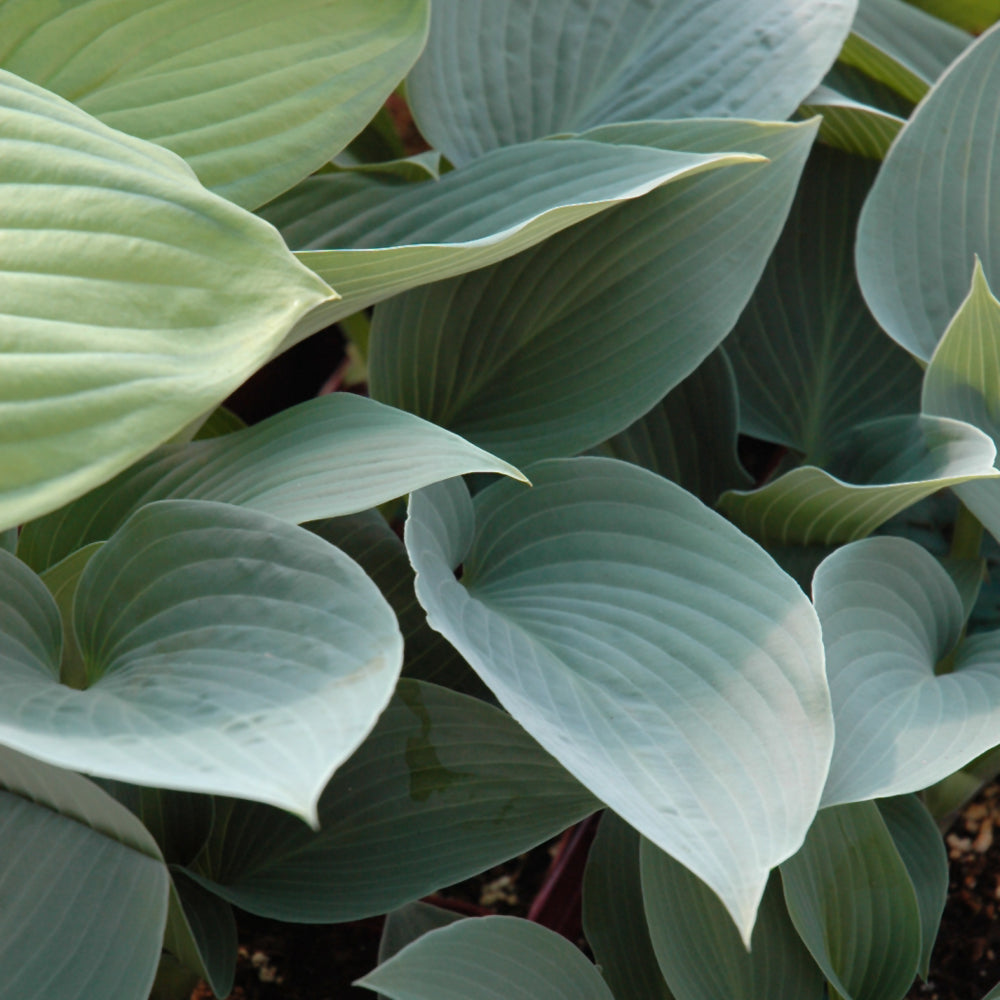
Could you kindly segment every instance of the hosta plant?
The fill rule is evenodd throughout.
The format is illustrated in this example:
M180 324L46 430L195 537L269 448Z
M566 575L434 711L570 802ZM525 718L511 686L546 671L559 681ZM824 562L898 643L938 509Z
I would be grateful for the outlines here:
M0 971L6 995L64 1000L184 1000L199 979L226 997L237 960L234 908L292 923L342 923L386 914L381 962L359 984L392 1000L760 1000L899 1000L929 968L948 883L941 828L1000 766L1000 150L1000 10L994 0L284 0L0 0ZM603 809L583 877L583 928L594 959L540 923L508 917L457 919L420 898L526 851ZM267 362L334 323L346 333L356 391L325 393L248 426L220 405ZM405 145L383 105L395 90L430 148Z

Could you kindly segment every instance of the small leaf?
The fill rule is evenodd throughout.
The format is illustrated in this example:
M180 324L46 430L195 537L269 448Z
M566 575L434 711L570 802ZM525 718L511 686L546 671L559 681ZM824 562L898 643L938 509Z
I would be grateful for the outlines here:
M921 950L921 924L917 899L909 875L875 803L861 803L822 810L817 816L802 849L780 867L785 897L793 925L833 987L844 1000L900 1000L916 976Z
M205 851L190 874L207 888L245 910L280 920L322 923L350 921L380 914L496 865L547 840L598 808L599 804L506 714L480 701L429 684L404 680L368 738L330 780L319 802L319 830L312 831L286 812L248 802L219 802L220 817Z
M206 187L245 207L254 208L274 198L330 159L358 133L416 59L424 42L429 14L427 0L285 0L279 8L264 0L247 0L235 6L225 0L120 0L111 6L98 0L65 0L59 3L9 3L0 5L0 65L59 94L113 127L164 146L185 157Z
M697 873L721 895L743 935L748 937L769 869L796 849L809 823L826 770L832 737L817 620L803 593L755 544L679 487L632 465L608 459L581 458L538 463L530 468L533 489L490 487L471 500L458 480L413 494L405 538L417 575L417 593L431 624L459 649L518 722L623 819ZM452 571L462 563L461 583Z
M823 119L818 138L822 142L848 153L882 161L898 133L905 123L905 119L888 111L861 102L822 83L803 100L798 112L804 117L821 115Z
M1000 19L1000 0L908 0L914 5L967 31L978 34Z
M981 258L985 276L994 283L1000 281L1000 263L990 238L1000 224L1000 171L996 163L995 123L1000 112L1000 30L1000 26L985 33L954 62L919 106L890 151L867 200L859 224L856 260L861 289L876 319L894 340L920 359L928 360L968 292L976 254Z
M954 584L936 559L915 543L899 538L877 536L837 550L819 567L813 581L814 600L822 625L838 737L823 802L829 805L914 792L946 777L1000 742L1000 632L978 633L958 646L953 672L935 675L935 667L956 648L964 621L964 609Z
M147 456L129 470L66 507L23 527L18 549L19 557L40 572L89 542L106 539L132 513L152 501L166 499L200 499L231 503L297 523L364 510L441 479L474 472L491 472L521 477L515 468L448 432L410 415L350 393L332 393L285 410L252 427L212 439L165 447Z
M839 443L829 462L830 472L811 466L799 466L758 490L747 492L730 491L720 498L719 508L748 534L768 544L831 545L863 538L902 510L945 487L976 480L991 480L1000 475L993 466L997 451L991 440L976 428L956 420L924 416L900 416L860 425Z
M427 48L407 80L407 92L421 132L454 163L463 164L499 147L562 132L578 131L610 123L705 117L784 120L818 83L837 55L857 6L856 0L604 0L597 7L589 0L550 0L542 4L503 0L469 4L463 0L435 0Z
M512 917L495 916L463 920L424 935L354 984L379 992L393 1000L510 1000L614 1000L598 971L570 941L540 925Z
M0 972L4 989L10 996L90 1000L96 997L147 1000L156 973L166 918L169 877L153 841L134 816L85 778L41 763L0 747L0 831L4 846L0 868L5 904L0 910Z
M316 536L259 513L200 501L165 501L139 509L91 559L78 585L73 618L86 670L87 690L75 690L58 683L59 615L42 582L19 560L0 552L3 570L0 615L17 617L0 650L0 741L51 763L138 784L241 796L273 803L315 821L315 804L330 774L363 740L391 695L402 659L402 643L392 611L358 565Z
M333 298L330 288L294 260L273 228L201 187L184 162L162 148L118 133L54 95L0 69L0 296L4 303L0 324L0 529L57 508L103 482L216 406L285 343L312 331L310 312Z
M717 896L693 874L645 840L641 849L642 888L649 931L660 967L677 1000L710 1000L723 997L730 1000L823 1000L826 981L792 926L782 894L781 879L776 870L771 875L761 903L749 948L741 940Z
M583 884L583 922L586 938L594 954L596 962L617 1000L636 998L643 1000L674 1000L659 969L645 915L639 866L640 850L640 835L611 811L606 811L601 819L597 834L589 853ZM721 905L717 904L732 933L731 921Z

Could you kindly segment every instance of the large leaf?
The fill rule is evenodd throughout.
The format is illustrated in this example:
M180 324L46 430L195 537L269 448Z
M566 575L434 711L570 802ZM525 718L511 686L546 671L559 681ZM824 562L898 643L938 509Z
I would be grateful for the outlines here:
M738 411L737 392L732 367L724 350L720 347L657 405L637 421L602 445L599 453L645 467L677 483L706 503L713 504L725 489L750 486L753 482L740 463L737 455Z
M371 391L375 397L449 427L514 462L574 454L595 445L639 418L703 361L731 329L752 292L778 234L817 126L711 121L608 126L584 137L614 147L671 147L699 157L727 147L768 156L770 161L682 180L568 230L492 268L412 291L376 309L369 362Z
M934 819L916 794L878 800L878 805L881 816L906 867L915 891L921 918L921 951L920 974L924 980L928 980L931 956L937 936L949 889L949 862L942 835Z
M916 8L903 0L860 0L851 32L840 55L840 59L893 88L911 101L918 101L946 68L973 40L970 35L951 24Z
M0 868L4 905L0 909L0 968L5 990L11 996L90 1000L96 997L147 1000L157 968L167 911L169 877L153 840L134 816L86 779L0 747L0 834L4 846Z
M380 914L502 862L543 842L598 808L598 803L506 714L480 701L428 684L405 679L369 737L332 778L319 801L319 831L313 832L287 813L248 802L219 802L220 819L193 875L205 886L244 909L278 919L309 922L341 922Z
M365 510L441 479L474 472L491 472L519 476L515 469L448 432L412 416L350 393L334 393L300 404L242 431L182 445L169 445L149 455L117 477L64 508L23 527L17 554L39 573L89 542L106 539L130 513L155 500L178 498L213 500L247 507L296 523Z
M993 294L977 257L970 291L935 350L924 378L922 405L925 412L959 419L975 425L990 435L995 444L1000 440L1000 303ZM962 500L995 537L1000 537L1000 482L967 483L956 490Z
M598 971L570 941L540 925L512 917L498 916L463 920L422 936L356 983L396 1000L509 1000L513 996L521 1000L614 1000Z
M792 926L782 893L781 879L776 871L772 873L760 907L749 948L740 939L717 896L695 876L649 842L643 841L641 851L642 889L649 931L662 972L677 1000L762 1000L823 1000L826 981Z
M164 146L186 158L206 187L250 209L274 198L330 159L359 132L420 53L427 30L428 0L287 0L278 7L267 0L251 0L234 5L226 0L59 0L35 0L0 4L0 66L56 92L113 127Z
M1000 633L980 633L964 641L957 651L954 672L936 675L935 668L958 644L965 613L953 582L938 562L921 547L902 538L878 537L855 543L831 554L817 570L813 586L816 609L822 623L828 673L838 736L823 801L826 805L894 795L919 790L943 778L1000 742Z
M860 425L840 441L828 464L829 471L812 466L800 466L759 489L748 492L730 491L721 497L719 507L748 534L768 544L831 545L864 537L900 511L945 487L976 480L991 480L1000 475L993 466L997 451L990 438L973 426L948 418L924 416L899 416Z
M310 330L296 325L310 310L330 299L330 288L295 261L273 228L202 188L183 161L165 150L114 131L59 98L0 69L0 297L4 302L0 325L0 529L52 510L109 478L221 401L289 338Z
M576 223L679 178L725 166L751 163L759 158L727 149L689 152L661 150L580 139L538 141L503 149L438 179L415 184L358 173L324 173L313 176L267 208L262 215L277 226L300 260L335 285L343 299L323 316L338 318L412 287L460 274L503 260Z
M582 890L583 924L587 941L604 976L617 1000L674 1000L661 974L652 944L644 910L640 866L640 835L611 811L606 811L600 822L597 834L589 852ZM723 917L732 928L728 917L723 909Z
M909 0L909 2L933 15L948 21L971 32L978 34L1000 19L1000 0Z
M796 930L842 1000L900 1000L914 980L921 954L921 917L910 876L875 803L858 803L820 811L801 850L780 867L787 906Z
M402 659L402 642L391 610L357 564L314 535L259 513L202 501L165 501L142 508L91 558L77 588L74 618L88 685L83 691L58 683L60 624L56 606L42 584L22 562L2 552L2 615L11 624L0 647L0 741L55 764L134 783L235 795L279 805L315 822L315 804L330 774L363 740L391 695Z
M880 330L866 307L854 274L853 249L857 217L877 169L875 164L818 145L809 159L784 231L772 255L757 290L726 343L739 383L741 430L753 436L785 445L804 454L808 463L823 466L840 437L859 422L918 410L921 369Z
M1000 260L993 236L1000 224L1000 170L996 161L995 123L1000 112L1000 30L998 26L980 37L939 80L897 138L872 189L860 218L856 256L860 285L873 314L890 336L920 359L929 359L944 331L968 293L976 253L980 256L985 274L994 283L1000 282Z
M856 0L574 0L490 0L473 4L461 0L436 0L427 48L407 80L408 95L423 134L455 163L464 163L496 148L564 131L576 131L615 122L709 116L785 120L833 63L854 15Z
M748 937L770 868L796 849L810 821L826 771L832 736L817 620L801 590L752 542L682 489L641 468L610 459L582 458L541 462L531 467L532 490L493 485L471 501L462 483L453 480L413 495L405 539L417 574L417 592L432 625L454 643L520 724L622 818L698 874L722 897L744 937ZM461 564L461 583L452 573Z

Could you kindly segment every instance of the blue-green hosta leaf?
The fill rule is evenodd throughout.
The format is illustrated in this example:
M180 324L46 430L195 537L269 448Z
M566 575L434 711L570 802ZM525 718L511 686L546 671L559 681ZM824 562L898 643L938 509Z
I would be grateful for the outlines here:
M716 895L694 875L648 841L641 842L642 891L649 932L662 972L677 1000L706 1000L723 997L729 1000L823 1000L826 981L790 922L782 892L781 879L776 870L771 875L761 903L748 952Z
M0 529L56 508L104 481L217 405L287 339L310 331L305 315L331 298L330 288L294 260L273 228L201 187L184 162L168 151L113 130L54 95L0 69L0 352Z
M809 159L786 225L755 293L725 345L738 379L742 431L756 437L780 443L804 454L807 463L824 466L839 438L860 422L918 410L921 368L882 332L865 306L854 272L853 249L858 213L877 170L877 164L818 145Z
M999 475L993 464L997 452L990 437L971 425L950 418L922 416L898 416L859 425L840 442L828 465L829 471L812 466L799 466L761 488L748 492L729 491L720 498L719 507L749 535L769 544L832 545L865 537L900 511L943 488L975 480L993 480Z
M935 350L924 377L922 408L926 412L962 420L978 427L990 435L996 444L1000 439L1000 303L993 294L977 257L972 280L972 287ZM961 499L995 537L1000 537L1000 483L984 482L966 484L955 489Z
M860 0L851 32L840 55L841 60L891 87L911 101L918 102L944 71L973 41L972 36L951 24L915 7L904 0Z
M968 293L977 253L986 276L995 284L1000 282L1000 260L994 235L1000 222L1000 171L995 139L995 123L1000 112L1000 30L999 26L984 34L948 69L915 112L890 151L867 200L859 224L856 260L861 289L874 315L891 337L916 356L927 361Z
M909 0L909 2L935 16L948 21L972 33L979 34L1000 19L1000 0Z
M447 927L429 932L355 983L395 1000L511 1000L614 1000L598 971L569 940L541 925L513 917L495 916L462 920Z
M645 915L640 874L640 835L612 811L607 810L601 819L597 834L589 852L582 889L583 923L586 939L604 976L617 1000L640 998L644 1000L674 1000L662 975L653 947ZM723 918L732 926L723 909Z
M99 997L146 1000L157 969L167 912L169 877L155 844L137 819L88 780L21 755L0 747L0 834L4 846L0 863L0 886L5 904L0 909L0 969L4 991L16 996L87 1000Z
M881 816L906 867L915 891L921 919L921 951L920 974L924 981L928 979L931 955L936 939L949 888L949 862L942 835L933 817L920 799L915 794L882 799L877 802Z
M500 150L438 179L415 184L362 173L328 172L313 176L267 208L262 215L278 227L301 261L335 285L342 299L322 314L330 322L407 289L496 263L621 202L641 197L658 187L698 173L732 165L759 162L759 157L728 149L684 152L577 139L560 141L538 141Z
M598 453L639 465L675 482L709 505L713 504L725 489L750 486L753 482L740 463L737 455L738 411L737 391L731 364L723 348L717 348L697 369L640 419L602 445Z
M521 477L515 468L450 433L405 413L350 393L334 393L300 404L245 430L183 445L169 445L149 455L116 478L64 508L23 527L18 556L40 572L89 542L106 539L130 513L155 500L178 498L213 500L251 508L296 523L362 511L441 479L474 472L491 472Z
M492 486L472 500L457 479L412 495L405 540L417 574L417 596L428 612L429 622L455 644L518 722L623 819L703 878L722 898L746 938L771 867L796 849L811 819L826 772L832 736L818 624L806 596L756 545L685 491L644 469L606 458L579 458L542 462L531 467L532 488ZM462 564L461 583L452 571Z
M250 209L274 198L330 159L359 132L419 55L425 39L429 14L427 0L287 0L278 6L268 0L247 0L235 5L227 0L118 0L114 5L98 0L17 0L0 5L0 66L56 92L113 127L167 147L185 158L207 187Z
M615 148L674 147L679 155L706 155L729 147L767 156L771 162L748 164L667 185L641 199L580 224L492 268L417 289L376 309L369 362L371 391L375 397L449 427L511 461L524 462L573 454L595 445L639 418L703 361L732 328L759 278L788 208L818 123L794 125L719 121L610 125L584 137Z
M387 914L379 947L378 959L381 964L396 954L409 944L430 931L454 923L462 918L458 913L416 900Z
M799 110L804 116L821 115L824 120L819 133L820 141L845 152L877 160L882 160L896 136L905 123L905 119L891 112L859 101L822 83L803 100Z
M875 803L867 802L820 810L801 850L780 867L784 892L792 922L820 968L843 1000L897 1000L905 994L916 974L921 955L921 918L917 898L905 865Z
M363 740L391 695L403 657L396 619L372 582L352 560L312 534L260 513L203 501L166 501L146 506L131 517L91 559L77 587L74 618L88 686L82 691L58 683L60 617L42 582L19 560L2 553L2 614L11 624L0 646L0 741L48 762L133 783L240 796L281 806L314 821L316 802L330 774Z
M329 782L319 802L320 827L315 833L285 812L249 802L219 802L220 818L193 875L208 889L248 911L283 920L328 923L354 920L386 912L531 849L594 811L600 805L505 713L478 700L423 682L404 680L368 738Z
M461 0L436 0L427 48L407 80L407 92L422 133L455 163L465 163L493 149L560 132L578 131L613 122L698 117L785 119L821 79L837 55L857 6L856 0L549 0L488 0L472 4Z
M957 645L964 621L964 610L953 582L938 562L921 547L905 539L885 536L863 540L834 552L817 570L813 585L815 603L822 625L838 737L823 800L826 805L896 795L921 789L945 777L1000 742L1000 633L980 633L964 641L957 650L954 672L936 675L935 668Z

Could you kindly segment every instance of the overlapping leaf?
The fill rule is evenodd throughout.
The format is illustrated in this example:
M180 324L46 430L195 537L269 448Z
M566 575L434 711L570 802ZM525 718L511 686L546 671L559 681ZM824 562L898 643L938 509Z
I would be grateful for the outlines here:
M908 0L914 5L940 18L948 21L968 31L978 34L1000 19L1000 0Z
M723 495L718 505L743 531L768 544L829 545L851 541L869 534L900 511L943 488L977 480L993 480L999 475L993 465L997 452L990 438L973 426L949 418L903 415L860 425L840 441L825 470L814 466L799 466L761 488L749 492L731 491Z
M929 88L973 40L971 36L957 27L902 0L860 0L851 32L840 55L840 59L891 87L911 101L919 101Z
M821 141L845 152L878 160L883 159L896 136L905 123L904 119L893 113L857 100L825 84L821 85L805 98L799 110L804 116L821 115L823 120L819 135Z
M895 1000L904 995L915 977L921 955L921 918L917 898L905 866L875 803L867 802L820 810L802 849L780 867L787 907L796 929L837 994L845 1000Z
M721 996L731 1000L821 1000L825 995L825 979L796 933L787 913L779 873L772 873L762 899L749 950L737 933L717 896L685 868L644 840L641 849L642 890L649 931L662 972L677 1000L707 1000Z
M519 476L517 470L450 433L414 417L351 393L336 393L313 399L276 415L252 427L223 436L159 449L114 479L66 507L23 527L18 549L19 557L40 572L87 543L107 538L128 515L154 500L177 498L212 500L249 507L294 523L362 511L441 479L474 472L489 472Z
M818 83L837 55L855 11L857 0L661 0L549 0L543 4L517 0L494 0L472 4L459 0L439 0L434 6L428 46L408 79L408 94L422 133L456 164L470 161L492 149L560 132L576 131L614 122L695 117L722 117L784 120Z
M136 818L88 780L0 747L0 832L4 846L0 870L0 884L6 904L0 909L0 966L5 991L24 997L56 997L72 1000L113 997L123 1000L146 1000L156 972L166 918L169 877L155 843Z
M570 941L541 925L512 917L493 916L476 919L466 919L424 935L356 983L396 1000L509 1000L512 996L524 1000L614 1000L598 971Z
M54 509L109 478L217 404L272 354L287 337L310 331L298 321L331 297L330 288L294 260L273 228L202 188L183 161L168 151L114 131L54 95L0 70L0 339L0 529Z
M246 802L218 803L224 812L193 875L206 887L246 910L286 921L339 922L380 914L488 868L541 843L596 809L599 804L505 713L482 702L429 684L404 679L370 736L330 780L319 802L319 829L315 833L284 812Z
M6 3L0 6L0 66L60 94L113 127L170 148L188 161L205 186L250 209L274 198L330 159L358 133L416 59L424 43L429 15L427 0L289 0L277 6L267 0L251 0L236 5L222 0L121 0L113 5L96 0L68 0L58 3Z
M513 462L575 454L626 428L697 367L730 331L756 284L788 208L817 123L796 125L717 121L612 125L583 137L625 150L635 145L683 150L673 155L707 155L727 147L768 156L770 163L748 164L667 185L636 202L604 213L492 268L412 291L376 309L369 363L372 395L449 427Z
M531 467L532 490L494 485L471 501L463 485L453 480L413 495L405 539L417 574L417 592L432 625L454 643L516 719L590 789L635 828L697 873L720 894L744 937L748 937L770 867L796 849L813 813L830 749L831 730L817 621L801 590L757 546L683 490L645 470L609 459L583 458L539 463ZM461 583L452 573L461 563Z
M1000 741L1000 633L980 633L964 641L957 651L953 672L935 675L935 667L954 650L964 624L964 611L954 584L938 562L920 546L901 538L881 537L864 540L836 551L819 568L814 579L814 601L821 620L838 737L823 800L825 804L856 801L920 790L952 773Z
M440 280L500 261L616 204L645 195L657 187L694 174L736 164L748 164L759 158L729 149L681 152L580 139L533 142L500 150L436 180L415 184L359 173L321 173L310 178L261 213L279 228L301 261L335 285L343 299L323 315L337 319L414 286Z
M134 783L235 795L273 803L314 821L316 801L331 773L363 740L391 695L402 659L402 643L392 611L359 566L316 536L259 513L198 501L166 501L140 509L91 559L78 584L73 619L85 669L85 691L58 683L61 628L58 612L43 583L20 561L2 552L2 614L7 625L0 650L0 741L52 763Z
M1000 279L1000 262L994 236L1000 219L1000 171L997 167L995 125L1000 109L1000 30L999 26L979 37L937 82L898 137L870 193L859 224L856 258L861 289L874 315L891 337L916 356L927 361L968 292L976 254L980 256L985 275L995 283Z

